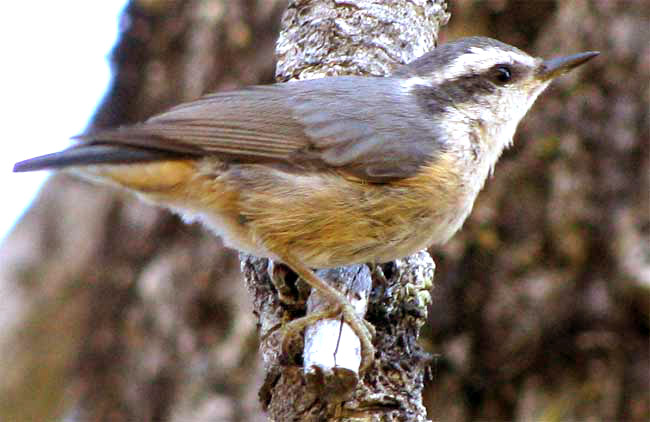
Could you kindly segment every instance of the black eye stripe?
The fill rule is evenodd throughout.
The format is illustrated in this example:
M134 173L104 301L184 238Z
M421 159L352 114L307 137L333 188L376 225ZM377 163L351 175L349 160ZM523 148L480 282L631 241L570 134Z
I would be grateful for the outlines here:
M418 98L424 107L430 110L434 110L446 101L456 103L465 103L469 101L480 101L479 95L490 95L498 91L501 86L507 86L523 79L532 71L525 65L517 63L498 63L488 68L477 71L470 70L466 73L462 74L431 87L423 87L417 91Z

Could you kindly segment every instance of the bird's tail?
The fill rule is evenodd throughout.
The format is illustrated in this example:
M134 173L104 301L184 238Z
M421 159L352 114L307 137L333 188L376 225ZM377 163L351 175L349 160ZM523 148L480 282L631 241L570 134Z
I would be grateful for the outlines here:
M167 151L123 145L93 144L80 144L58 152L32 158L16 163L13 168L13 172L24 172L48 169L60 169L68 167L96 165L103 164L125 164L142 163L187 158L184 154Z
M136 192L160 196L163 200L166 193L188 183L196 173L195 161L196 157L186 153L119 144L82 143L62 151L29 159L14 164L14 172L24 172L48 169L64 170L82 178L95 182L126 188Z

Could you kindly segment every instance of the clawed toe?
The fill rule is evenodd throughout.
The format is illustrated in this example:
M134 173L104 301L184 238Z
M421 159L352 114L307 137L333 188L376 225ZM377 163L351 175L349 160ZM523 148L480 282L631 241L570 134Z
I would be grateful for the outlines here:
M306 316L291 321L282 328L282 349L285 354L290 354L291 346L291 340L296 337L300 336L303 331L307 326L311 325L320 320L332 318L341 312L338 307L334 307L326 311L312 313Z
M357 316L352 306L348 304L340 306L335 306L326 311L316 312L301 318L291 321L282 328L282 349L285 354L291 354L291 342L295 337L299 336L306 327L311 325L318 321L325 319L331 319L342 313L345 321L350 327L359 339L361 344L361 363L360 370L363 371L372 365L374 359L375 349L372 343L372 339L375 333L375 328L367 321Z
M283 328L282 350L286 352L290 349L291 339L302 332L305 327L319 320L333 318L341 312L345 321L359 339L361 348L361 358L360 371L366 370L374 362L375 349L372 343L372 338L375 332L374 327L357 315L355 308L345 296L316 275L311 269L290 255L280 255L281 259L299 276L325 299L331 305L327 311L316 312L291 322Z

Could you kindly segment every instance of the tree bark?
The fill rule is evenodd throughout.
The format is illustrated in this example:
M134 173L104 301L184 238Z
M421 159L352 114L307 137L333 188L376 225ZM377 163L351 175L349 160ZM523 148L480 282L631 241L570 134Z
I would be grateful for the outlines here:
M320 272L321 276L336 283L340 291L350 292L348 298L358 297L366 304L372 283L376 286L370 299L368 319L377 329L374 343L378 351L375 365L362 376L358 373L358 343L345 324L338 329L339 321L321 321L306 329L303 360L284 356L279 338L283 322L297 316L305 315L306 303L294 297L289 303L281 301L268 270L268 261L244 256L242 262L249 288L253 295L255 312L260 319L261 353L267 373L262 398L272 421L351 420L378 418L387 421L399 420L426 421L426 411L422 403L423 377L428 358L417 344L420 329L426 318L433 278L434 265L426 251L409 258L384 266L391 271L388 277L382 276L381 267L375 267L374 276L363 266ZM290 2L284 17L276 50L277 57L276 78L281 81L353 74L380 76L388 74L394 66L409 62L435 46L438 30L448 19L445 2L390 1L340 2L295 0ZM315 345L335 344L333 363L327 355L317 353ZM316 293L311 302L322 302ZM282 285L292 283L282 276ZM356 362L342 367L337 363ZM287 364L287 360L297 360L297 364ZM289 290L300 291L294 286L289 286ZM360 290L354 287L368 286Z
M33 206L0 251L8 264L3 270L6 279L21 280L16 286L26 299L23 316L1 343L14 359L4 372L16 374L14 383L2 384L2 414L13 420L46 420L62 415L85 420L250 420L263 417L255 395L261 384L268 397L274 393L262 383L260 369L255 363L256 343L251 308L230 251L223 250L217 241L197 227L185 227L176 218L119 193L57 175L47 185ZM203 92L268 81L272 70L272 54L282 2L265 2L191 1L131 3L125 11L127 26L111 57L117 70L111 91L95 116L93 127L113 126L139 121L176 103L198 97ZM439 22L445 15L438 2L383 2L316 2L291 2L278 48L280 60L278 79L341 73L385 74L396 63L404 63L434 46ZM385 286L413 309L384 306L376 321L406 313L413 315L400 331L411 348L416 389L393 401L374 395L372 409L357 397L357 402L366 405L364 412L400 414L418 412L420 418L426 417L421 402L422 360L414 339L424 319L427 293L432 278L432 262L424 256L397 265ZM314 417L356 411L323 401L310 414ZM274 413L278 399L269 401L270 418L286 420ZM27 393L36 384L46 393L35 398ZM380 376L396 375L396 368L383 368ZM50 355L46 349L54 343L58 350ZM383 388L397 388L395 383L384 382ZM282 366L280 370L291 372L296 366ZM387 35L370 43L377 32ZM336 389L330 389L327 397L337 397Z

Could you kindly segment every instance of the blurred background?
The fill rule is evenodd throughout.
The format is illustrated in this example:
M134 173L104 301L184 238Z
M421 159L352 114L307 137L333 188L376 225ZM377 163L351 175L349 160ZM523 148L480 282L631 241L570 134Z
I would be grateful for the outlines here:
M4 120L3 127L7 141L12 145L0 156L0 190L7 193L9 198L0 211L0 241L5 236L34 197L48 174L44 172L15 175L10 172L14 163L29 157L55 151L69 145L69 137L83 131L108 87L111 75L108 54L117 40L120 14L126 4L126 0L109 0L94 4L80 0L67 0L60 2L42 2L36 14L33 5L25 2L16 2L5 8L5 18L0 28L4 55L11 61L0 70L4 80L9 81L3 89L3 100L10 117Z
M441 32L441 42L467 35L488 35L544 58L598 49L602 56L556 82L541 96L518 130L514 147L503 156L461 232L447 246L432 250L437 268L429 326L423 330L422 346L435 355L425 396L430 418L437 421L482 420L647 420L649 414L650 238L650 5L646 0L610 1L457 1L450 2L451 22ZM256 396L263 377L256 353L256 330L235 254L199 227L184 225L177 218L120 193L58 175L49 178L26 213L0 243L0 420L265 420ZM2 28L6 55L15 65L4 67L6 104L10 104L7 140L13 146L1 160L1 188L9 194L2 222L6 231L33 191L22 182L38 183L45 175L8 175L14 161L59 149L86 125L101 127L139 121L174 104L211 91L274 80L274 46L286 1L179 1L85 2L70 1L10 11Z

